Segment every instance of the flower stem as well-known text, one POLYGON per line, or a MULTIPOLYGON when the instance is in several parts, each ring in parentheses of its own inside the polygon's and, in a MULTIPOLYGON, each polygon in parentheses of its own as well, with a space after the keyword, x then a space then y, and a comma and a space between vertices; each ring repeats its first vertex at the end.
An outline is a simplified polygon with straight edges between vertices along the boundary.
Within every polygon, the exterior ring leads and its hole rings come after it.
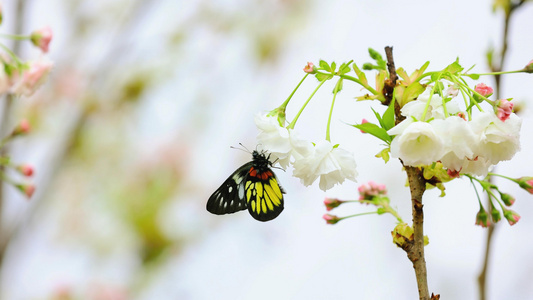
MULTIPOLYGON (((326 135, 326 140, 330 142, 331 142, 330 137, 330 126, 332 115, 333 110, 338 90, 339 89, 335 88, 332 102, 330 110, 327 124, 326 135)), ((342 80, 341 78, 340 80, 342 80)))
POLYGON ((481 76, 492 75, 500 75, 507 74, 520 73, 524 72, 524 69, 519 69, 521 70, 507 71, 492 72, 488 73, 481 73, 469 74, 472 75, 477 75, 481 76))
POLYGON ((309 102, 318 90, 325 82, 325 80, 323 81, 321 81, 319 85, 318 85, 310 96, 306 101, 297 114, 293 120, 287 127, 287 129, 294 129, 294 127, 300 115, 303 111, 309 102))
POLYGON ((373 211, 369 212, 361 213, 356 214, 343 217, 339 218, 339 220, 341 220, 354 217, 360 216, 373 214, 377 214, 377 211, 373 211))
POLYGON ((306 73, 305 75, 298 84, 292 92, 288 97, 280 106, 280 108, 282 108, 284 110, 297 90, 307 77, 309 74, 310 73, 306 73))
POLYGON ((28 40, 32 37, 25 35, 20 35, 10 34, 6 34, 0 33, 0 37, 2 38, 6 38, 14 40, 28 40))

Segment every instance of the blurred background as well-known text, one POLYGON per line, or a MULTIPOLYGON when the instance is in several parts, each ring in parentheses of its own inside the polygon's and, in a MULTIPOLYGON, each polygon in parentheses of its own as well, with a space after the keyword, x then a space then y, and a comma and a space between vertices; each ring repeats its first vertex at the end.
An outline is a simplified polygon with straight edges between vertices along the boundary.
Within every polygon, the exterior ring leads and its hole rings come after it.
MULTIPOLYGON (((56 63, 50 79, 33 97, 15 99, 9 115, 11 126, 27 117, 34 131, 9 147, 14 161, 34 164, 37 190, 30 201, 10 186, 4 186, 1 202, 1 258, 0 299, 414 299, 418 297, 413 269, 404 252, 392 244, 390 233, 396 223, 392 216, 364 216, 327 226, 321 216, 326 212, 322 202, 325 196, 354 199, 357 185, 372 180, 387 185, 392 202, 405 220, 410 220, 410 199, 400 164, 392 159, 387 165, 374 156, 383 146, 348 125, 369 117, 371 102, 354 102, 361 89, 346 82, 335 109, 331 140, 354 153, 358 164, 358 183, 348 182, 325 193, 315 185, 305 189, 289 171, 275 171, 287 193, 284 213, 267 224, 255 221, 245 212, 223 216, 210 215, 204 208, 208 197, 237 167, 251 159, 250 154, 229 148, 241 143, 253 150, 257 132, 252 117, 281 105, 302 77, 305 64, 323 59, 340 63, 354 59, 359 65, 370 60, 366 49, 393 46, 396 64, 411 73, 429 59, 431 70, 441 69, 459 57, 464 67, 476 65, 475 72, 488 72, 485 56, 488 47, 501 48, 503 12, 492 13, 492 2, 451 0, 446 2, 410 1, 194 0, 113 0, 12 0, 3 2, 3 33, 26 33, 48 24, 55 32, 48 56, 56 63)), ((425 231, 431 243, 425 248, 430 290, 446 299, 476 299, 477 277, 482 266, 486 229, 474 225, 478 204, 468 180, 457 180, 447 185, 447 196, 440 199, 434 189, 425 194, 425 231)), ((504 180, 496 183, 518 199, 513 207, 523 218, 512 228, 503 220, 495 230, 488 280, 488 299, 533 299, 532 275, 533 196, 504 180)), ((531 76, 520 74, 503 77, 501 96, 523 103, 522 150, 513 161, 502 163, 497 172, 513 177, 533 175, 533 152, 531 76)), ((512 19, 505 70, 521 69, 533 58, 533 5, 523 5, 512 19)), ((334 82, 318 93, 298 122, 297 129, 314 142, 323 139, 334 82)), ((288 107, 289 120, 316 86, 316 79, 308 79, 288 107)), ((340 216, 368 211, 370 207, 346 205, 333 212, 340 216)), ((40 54, 28 43, 21 45, 20 56, 27 59, 40 54)), ((493 86, 491 76, 481 81, 493 86)))

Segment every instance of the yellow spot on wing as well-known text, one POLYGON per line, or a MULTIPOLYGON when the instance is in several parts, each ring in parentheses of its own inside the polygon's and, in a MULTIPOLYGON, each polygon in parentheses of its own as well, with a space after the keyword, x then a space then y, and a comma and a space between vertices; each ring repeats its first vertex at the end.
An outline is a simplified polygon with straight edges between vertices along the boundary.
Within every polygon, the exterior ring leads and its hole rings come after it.
POLYGON ((264 195, 264 199, 267 205, 269 210, 273 210, 274 208, 269 196, 268 193, 265 193, 264 195))
POLYGON ((274 205, 278 206, 280 203, 279 198, 270 185, 266 185, 264 186, 265 190, 265 194, 268 194, 269 198, 270 198, 274 205))
POLYGON ((252 193, 252 189, 247 189, 246 192, 246 197, 248 204, 250 201, 252 193))
POLYGON ((270 185, 275 193, 277 197, 278 198, 282 199, 282 193, 276 179, 272 177, 270 180, 270 185))
POLYGON ((263 197, 263 184, 260 183, 260 182, 256 182, 258 183, 255 183, 255 187, 257 191, 257 197, 259 198, 263 197))
POLYGON ((267 209, 266 206, 265 201, 262 201, 261 203, 262 209, 264 213, 267 213, 267 209))

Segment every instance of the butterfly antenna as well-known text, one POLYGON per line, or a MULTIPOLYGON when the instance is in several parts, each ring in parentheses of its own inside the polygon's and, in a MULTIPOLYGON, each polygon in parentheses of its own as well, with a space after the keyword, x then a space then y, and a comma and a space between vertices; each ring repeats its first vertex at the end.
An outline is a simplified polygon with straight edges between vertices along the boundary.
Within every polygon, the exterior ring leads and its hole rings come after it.
POLYGON ((239 145, 243 148, 233 147, 235 146, 230 146, 230 148, 235 149, 236 149, 247 152, 247 153, 251 153, 251 151, 249 151, 249 149, 245 147, 242 143, 239 143, 239 145))

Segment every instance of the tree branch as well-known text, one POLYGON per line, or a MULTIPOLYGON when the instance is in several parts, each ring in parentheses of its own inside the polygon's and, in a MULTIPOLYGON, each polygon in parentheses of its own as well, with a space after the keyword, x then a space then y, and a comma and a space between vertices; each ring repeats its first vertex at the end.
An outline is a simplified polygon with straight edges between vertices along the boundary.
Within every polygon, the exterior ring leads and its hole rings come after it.
MULTIPOLYGON (((413 223, 413 242, 402 248, 406 252, 409 259, 412 263, 415 271, 420 300, 429 300, 430 298, 427 280, 427 272, 424 254, 424 238, 423 225, 424 219, 422 198, 426 188, 426 181, 422 175, 422 171, 418 168, 404 165, 408 178, 411 196, 413 223)), ((390 104, 392 100, 394 89, 398 77, 396 73, 392 52, 392 47, 385 47, 389 77, 385 82, 384 90, 385 102, 390 104)), ((396 124, 405 118, 400 113, 400 106, 395 102, 395 108, 396 124)), ((432 295, 431 299, 437 299, 440 297, 432 295)))
MULTIPOLYGON (((526 1, 520 0, 516 3, 511 3, 509 10, 505 14, 503 34, 501 51, 499 57, 498 65, 493 62, 489 67, 492 72, 502 72, 505 61, 508 48, 508 41, 510 20, 513 13, 518 8, 526 1)), ((488 228, 483 261, 483 265, 478 277, 479 299, 482 300, 486 300, 486 282, 490 260, 489 260, 491 249, 491 241, 494 234, 496 223, 492 223, 488 228)), ((501 99, 501 75, 499 74, 494 75, 495 83, 495 91, 496 99, 501 99)), ((489 205, 489 214, 491 214, 493 208, 487 195, 487 202, 489 205)), ((489 178, 489 182, 493 179, 491 178, 489 178)))

